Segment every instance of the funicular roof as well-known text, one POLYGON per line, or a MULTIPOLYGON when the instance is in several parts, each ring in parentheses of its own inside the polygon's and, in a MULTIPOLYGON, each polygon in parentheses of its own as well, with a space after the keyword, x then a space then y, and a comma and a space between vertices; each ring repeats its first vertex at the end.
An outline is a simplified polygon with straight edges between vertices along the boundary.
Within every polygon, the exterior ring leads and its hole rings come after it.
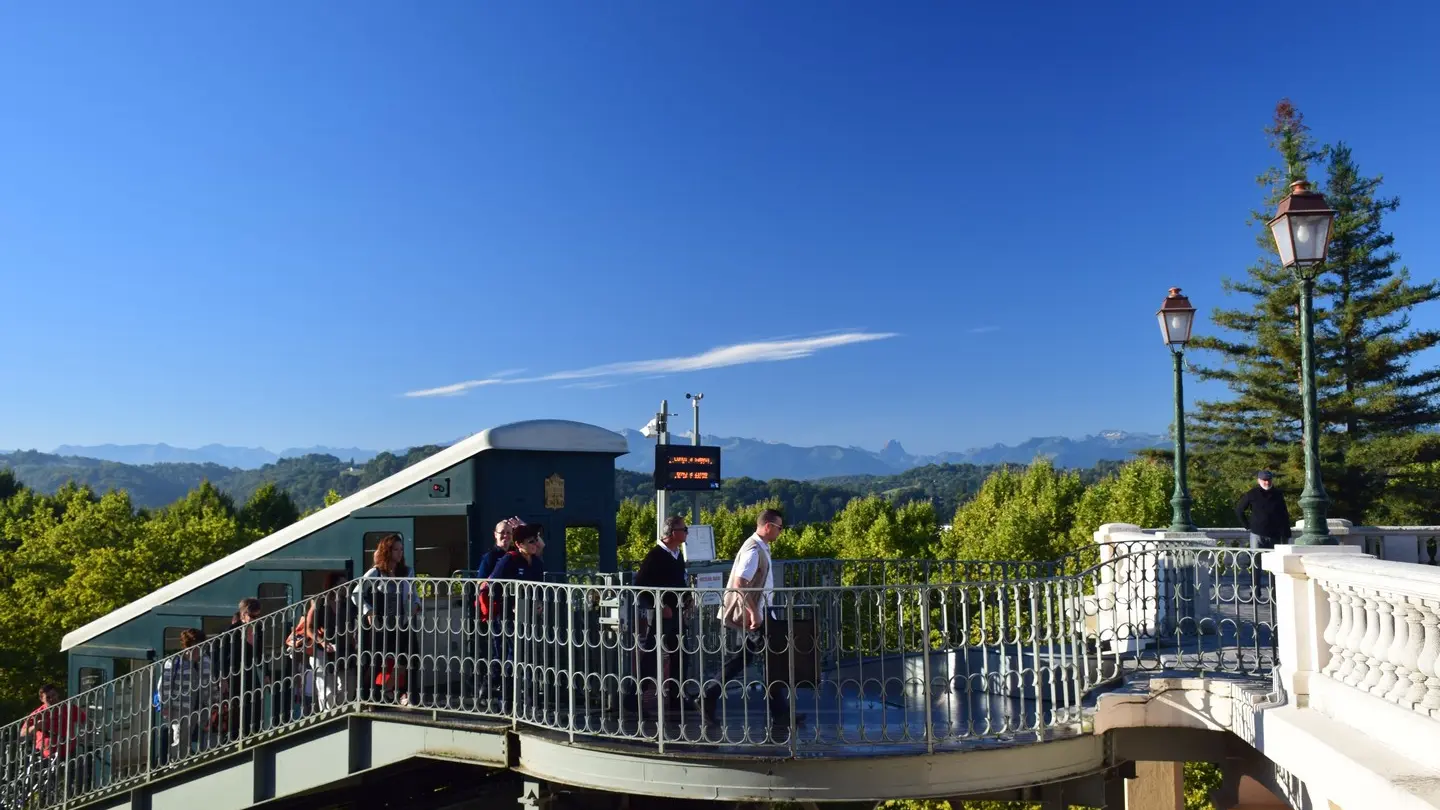
POLYGON ((493 427, 472 435, 429 457, 194 572, 65 635, 60 650, 69 650, 246 565, 347 517, 357 510, 372 506, 465 460, 491 450, 586 453, 621 455, 630 452, 625 438, 618 433, 598 426, 567 420, 530 420, 493 427))

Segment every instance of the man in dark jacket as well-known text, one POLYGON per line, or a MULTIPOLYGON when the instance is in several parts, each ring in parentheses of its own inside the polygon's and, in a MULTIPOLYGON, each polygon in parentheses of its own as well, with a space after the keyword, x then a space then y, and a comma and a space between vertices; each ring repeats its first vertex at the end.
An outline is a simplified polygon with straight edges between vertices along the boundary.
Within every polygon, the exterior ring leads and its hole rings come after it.
MULTIPOLYGON (((682 613, 692 607, 692 596, 689 592, 659 591, 659 609, 656 605, 657 591, 645 590, 636 597, 642 620, 639 642, 639 676, 643 685, 654 686, 657 667, 656 640, 658 624, 661 648, 660 653, 665 659, 664 692, 668 709, 679 709, 683 692, 680 677, 680 630, 682 613)), ((665 522, 665 534, 643 559, 633 582, 635 586, 643 588, 689 588, 689 582, 682 550, 689 532, 683 518, 671 515, 665 522)), ((633 692, 627 703, 634 709, 633 692)))
POLYGON ((1236 506, 1236 513, 1241 523, 1250 533, 1250 548, 1255 549, 1271 549, 1278 543, 1290 539, 1292 532, 1290 518, 1283 494, 1272 482, 1273 476, 1268 470, 1257 473, 1257 484, 1242 497, 1236 506), (1248 518, 1245 513, 1248 508, 1250 512, 1248 518))

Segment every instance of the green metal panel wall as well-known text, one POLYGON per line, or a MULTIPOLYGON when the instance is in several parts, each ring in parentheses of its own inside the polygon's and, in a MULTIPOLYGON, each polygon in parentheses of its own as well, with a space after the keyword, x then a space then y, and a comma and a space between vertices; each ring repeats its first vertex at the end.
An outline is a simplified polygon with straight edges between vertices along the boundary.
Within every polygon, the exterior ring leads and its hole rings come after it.
POLYGON ((567 526, 595 526, 600 532, 600 570, 615 571, 617 566, 615 519, 616 511, 614 457, 605 454, 514 451, 490 451, 477 457, 474 519, 472 523, 472 561, 493 544, 493 526, 500 520, 516 514, 525 521, 544 523, 546 541, 545 564, 548 571, 565 571, 565 530, 567 526), (564 500, 560 508, 547 507, 546 480, 557 475, 563 480, 564 500))
POLYGON ((386 499, 365 512, 383 513, 364 517, 349 516, 268 554, 260 566, 251 564, 231 572, 73 649, 69 669, 70 690, 77 688, 79 667, 76 659, 93 649, 109 647, 139 648, 152 651, 155 658, 163 657, 164 632, 167 627, 201 627, 207 615, 215 621, 232 616, 242 598, 256 596, 262 583, 283 583, 292 585, 294 599, 300 599, 299 575, 281 568, 287 558, 296 560, 296 569, 315 569, 317 560, 351 560, 353 576, 358 577, 371 566, 363 553, 363 536, 369 531, 398 531, 405 537, 407 557, 413 562, 414 519, 408 515, 422 515, 442 504, 454 508, 468 509, 474 492, 474 459, 468 459, 435 476, 450 479, 450 498, 430 498, 430 480, 418 483, 386 499))

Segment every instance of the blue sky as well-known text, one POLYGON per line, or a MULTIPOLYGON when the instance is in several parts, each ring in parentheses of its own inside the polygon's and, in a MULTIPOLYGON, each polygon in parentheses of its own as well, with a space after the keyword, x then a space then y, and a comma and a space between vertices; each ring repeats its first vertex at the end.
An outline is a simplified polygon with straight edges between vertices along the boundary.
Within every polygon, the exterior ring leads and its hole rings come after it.
MULTIPOLYGON (((1434 277, 1440 172, 1432 143, 1440 119, 1438 11, 1426 3, 1203 8, 1207 5, 740 2, 164 4, 14 5, 0 15, 0 211, 0 448, 143 442, 393 447, 454 438, 509 420, 559 416, 615 427, 644 425, 664 396, 683 412, 685 391, 705 391, 705 431, 799 443, 881 444, 892 437, 921 452, 1112 428, 1163 431, 1170 421, 1170 367, 1153 316, 1169 285, 1181 285, 1204 313, 1221 302, 1221 277, 1240 274, 1257 253, 1246 214, 1261 198, 1253 179, 1273 162, 1262 131, 1278 98, 1291 96, 1322 141, 1344 140, 1403 206, 1387 223, 1415 276, 1434 277), (499 379, 454 394, 456 383, 499 379), (449 387, 452 396, 406 396, 449 387)), ((1440 311, 1419 311, 1416 325, 1440 326, 1440 311)))

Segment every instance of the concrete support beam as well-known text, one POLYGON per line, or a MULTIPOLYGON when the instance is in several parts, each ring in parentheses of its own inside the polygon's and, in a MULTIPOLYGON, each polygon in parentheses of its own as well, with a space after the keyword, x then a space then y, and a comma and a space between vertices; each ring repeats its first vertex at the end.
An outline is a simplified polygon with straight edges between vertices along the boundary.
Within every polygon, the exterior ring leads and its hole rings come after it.
POLYGON ((1165 762, 1143 761, 1136 763, 1136 776, 1125 784, 1125 810, 1185 810, 1183 776, 1183 762, 1165 762))
POLYGON ((1238 787, 1236 803, 1222 810, 1289 810, 1291 805, 1248 776, 1241 779, 1238 787))

